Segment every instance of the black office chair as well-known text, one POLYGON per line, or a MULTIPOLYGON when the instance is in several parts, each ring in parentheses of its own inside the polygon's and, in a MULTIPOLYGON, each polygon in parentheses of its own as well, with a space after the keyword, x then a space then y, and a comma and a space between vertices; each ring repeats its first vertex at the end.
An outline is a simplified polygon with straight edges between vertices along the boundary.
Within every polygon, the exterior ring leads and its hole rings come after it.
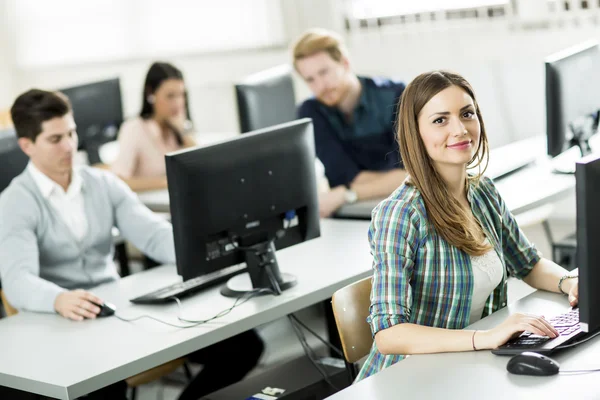
MULTIPOLYGON (((18 144, 17 138, 14 129, 5 129, 0 131, 0 194, 9 185, 12 180, 24 170, 28 162, 28 157, 23 153, 18 144)), ((5 316, 6 312, 3 307, 1 307, 0 316, 5 316)), ((0 283, 0 292, 1 290, 1 281, 0 283)))
POLYGON ((282 65, 252 75, 235 85, 240 123, 240 128, 242 133, 296 120, 296 110, 295 97, 291 69, 288 65, 282 65))
POLYGON ((18 144, 16 134, 14 129, 7 129, 3 130, 0 130, 0 194, 9 185, 12 180, 24 170, 28 162, 28 157, 23 153, 18 144))

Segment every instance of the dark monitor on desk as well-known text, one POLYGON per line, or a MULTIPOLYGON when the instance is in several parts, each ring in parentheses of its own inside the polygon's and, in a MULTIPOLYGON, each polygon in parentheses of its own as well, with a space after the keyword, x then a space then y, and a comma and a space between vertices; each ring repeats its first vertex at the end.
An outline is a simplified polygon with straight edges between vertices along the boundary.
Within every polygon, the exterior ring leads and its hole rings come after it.
POLYGON ((600 205, 600 157, 596 155, 590 155, 578 161, 576 165, 576 200, 577 246, 576 261, 579 268, 579 312, 581 328, 586 332, 592 332, 600 329, 600 205))
POLYGON ((9 185, 12 180, 24 170, 27 165, 29 159, 25 153, 24 154, 18 144, 18 139, 14 130, 15 129, 5 129, 0 131, 0 193, 9 185))
POLYGON ((600 48, 596 42, 587 42, 577 46, 561 51, 546 58, 545 65, 546 87, 546 121, 548 154, 554 157, 574 146, 579 146, 582 154, 586 155, 591 152, 588 141, 591 136, 596 133, 598 125, 598 112, 600 108, 600 48))
POLYGON ((77 126, 77 131, 79 138, 79 148, 86 151, 90 164, 100 163, 99 148, 104 144, 116 139, 119 127, 123 121, 123 116, 121 94, 119 78, 107 80, 59 90, 69 97, 73 109, 74 119, 77 126))
POLYGON ((303 119, 249 133, 225 142, 206 147, 178 151, 165 156, 178 274, 187 280, 245 262, 253 286, 238 290, 230 285, 222 294, 237 296, 253 288, 266 288, 277 292, 293 285, 294 277, 280 273, 275 251, 318 237, 320 232, 315 170, 315 153, 312 123, 310 119, 303 119))
POLYGON ((282 65, 250 76, 235 86, 241 132, 244 133, 296 120, 296 111, 295 96, 291 68, 287 65, 282 65))

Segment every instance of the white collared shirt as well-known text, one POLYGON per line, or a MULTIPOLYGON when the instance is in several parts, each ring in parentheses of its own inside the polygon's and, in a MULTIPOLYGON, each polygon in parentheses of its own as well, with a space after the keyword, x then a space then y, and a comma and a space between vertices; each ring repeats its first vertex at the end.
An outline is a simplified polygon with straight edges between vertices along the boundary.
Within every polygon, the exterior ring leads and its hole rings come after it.
POLYGON ((32 162, 29 162, 27 168, 39 189, 42 195, 59 215, 71 231, 78 242, 81 242, 87 233, 88 227, 88 222, 85 214, 84 203, 84 199, 82 191, 83 182, 77 168, 74 168, 72 173, 71 182, 66 193, 61 186, 52 180, 38 169, 32 162))

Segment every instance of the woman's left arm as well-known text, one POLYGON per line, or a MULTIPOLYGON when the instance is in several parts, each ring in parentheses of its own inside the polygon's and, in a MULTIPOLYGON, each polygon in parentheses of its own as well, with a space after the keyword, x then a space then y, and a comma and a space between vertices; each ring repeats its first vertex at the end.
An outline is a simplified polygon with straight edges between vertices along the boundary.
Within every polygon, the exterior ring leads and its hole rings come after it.
POLYGON ((533 244, 530 243, 520 228, 517 222, 497 190, 492 180, 485 178, 484 183, 485 188, 489 188, 491 197, 496 199, 502 222, 503 245, 504 257, 509 273, 513 276, 524 281, 534 288, 560 293, 559 282, 564 293, 568 294, 570 304, 574 307, 578 302, 578 278, 563 279, 563 277, 574 275, 550 260, 542 257, 533 244))
POLYGON ((562 279, 566 276, 575 276, 565 269, 550 260, 542 258, 536 263, 530 273, 522 279, 526 282, 526 283, 535 288, 553 292, 560 293, 559 284, 562 278, 561 288, 564 293, 568 294, 569 302, 574 307, 578 302, 578 278, 570 278, 562 279))

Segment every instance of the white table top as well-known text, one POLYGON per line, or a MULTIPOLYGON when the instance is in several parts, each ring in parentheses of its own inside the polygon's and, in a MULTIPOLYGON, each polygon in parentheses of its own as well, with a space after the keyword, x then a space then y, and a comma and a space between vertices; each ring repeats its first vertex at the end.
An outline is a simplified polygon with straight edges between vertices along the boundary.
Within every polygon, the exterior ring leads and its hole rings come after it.
MULTIPOLYGON (((552 174, 550 162, 545 160, 539 160, 533 165, 523 169, 495 182, 498 189, 512 213, 516 215, 530 210, 545 204, 557 201, 573 193, 575 188, 575 177, 571 175, 552 174)), ((382 199, 375 199, 344 206, 335 214, 339 218, 370 219, 371 211, 382 199)), ((140 193, 139 197, 150 209, 156 212, 169 212, 169 197, 167 189, 140 193)))
MULTIPOLYGON (((512 213, 516 215, 530 210, 545 204, 557 201, 575 192, 575 177, 571 175, 552 174, 550 162, 545 160, 539 160, 535 164, 523 169, 495 182, 498 189, 512 213)), ((344 206, 335 214, 339 218, 370 219, 371 211, 382 199, 375 199, 344 206)), ((140 193, 139 197, 150 209, 156 212, 169 212, 169 197, 167 189, 140 193)))
MULTIPOLYGON (((554 202, 574 192, 575 186, 575 177, 571 175, 562 175, 552 173, 550 162, 546 160, 540 159, 536 163, 499 180, 495 183, 506 204, 513 214, 520 214, 546 204, 554 202)), ((383 199, 375 199, 344 206, 335 214, 339 218, 370 219, 372 209, 383 199)))
MULTIPOLYGON (((537 136, 508 144, 491 150, 488 168, 486 169, 485 176, 494 177, 502 175, 512 167, 521 166, 523 161, 528 162, 533 162, 533 164, 494 181, 512 213, 516 215, 533 209, 545 204, 552 203, 574 192, 575 178, 571 175, 559 175, 552 173, 552 166, 545 153, 545 136, 537 136)), ((335 215, 339 218, 370 219, 372 209, 384 199, 374 199, 342 206, 335 215)))
MULTIPOLYGON (((540 377, 513 375, 507 372, 506 365, 510 357, 493 355, 490 351, 414 355, 330 397, 331 400, 343 400, 366 399, 370 400, 404 398, 409 399, 478 399, 494 400, 499 399, 597 399, 600 392, 600 385, 597 374, 567 375, 560 374, 548 377, 540 377)), ((510 313, 523 312, 542 314, 547 317, 568 311, 569 306, 565 296, 545 292, 537 291, 467 328, 488 329, 502 322, 510 313)), ((574 370, 600 368, 600 338, 595 338, 589 342, 573 348, 559 352, 550 356, 560 363, 561 370, 574 370)))
MULTIPOLYGON (((0 320, 0 385, 65 399, 77 397, 245 331, 327 299, 338 289, 370 274, 371 264, 367 235, 368 221, 323 220, 321 237, 277 252, 280 271, 294 274, 298 279, 298 285, 277 296, 254 298, 212 323, 188 329, 173 328, 145 318, 130 324, 111 317, 74 323, 54 314, 40 314, 25 312, 0 320)), ((119 315, 126 318, 148 314, 177 324, 177 306, 173 304, 152 306, 133 305, 127 300, 181 280, 173 266, 164 266, 130 276, 119 281, 96 288, 94 292, 105 300, 115 304, 119 315)), ((234 300, 220 295, 218 288, 213 288, 183 300, 183 317, 191 319, 205 319, 230 306, 234 300)))
MULTIPOLYGON (((516 162, 509 157, 535 159, 535 163, 512 174, 496 181, 497 186, 512 213, 516 215, 533 209, 545 204, 554 202, 574 192, 575 184, 575 179, 573 175, 562 175, 552 173, 552 165, 545 155, 544 145, 545 137, 537 136, 500 147, 491 151, 489 168, 486 173, 489 176, 495 176, 503 171, 506 165, 516 162)), ((342 206, 336 213, 336 218, 361 219, 370 219, 372 209, 383 199, 373 199, 342 206)), ((167 190, 143 192, 139 194, 140 200, 155 212, 169 212, 169 195, 167 190)))

